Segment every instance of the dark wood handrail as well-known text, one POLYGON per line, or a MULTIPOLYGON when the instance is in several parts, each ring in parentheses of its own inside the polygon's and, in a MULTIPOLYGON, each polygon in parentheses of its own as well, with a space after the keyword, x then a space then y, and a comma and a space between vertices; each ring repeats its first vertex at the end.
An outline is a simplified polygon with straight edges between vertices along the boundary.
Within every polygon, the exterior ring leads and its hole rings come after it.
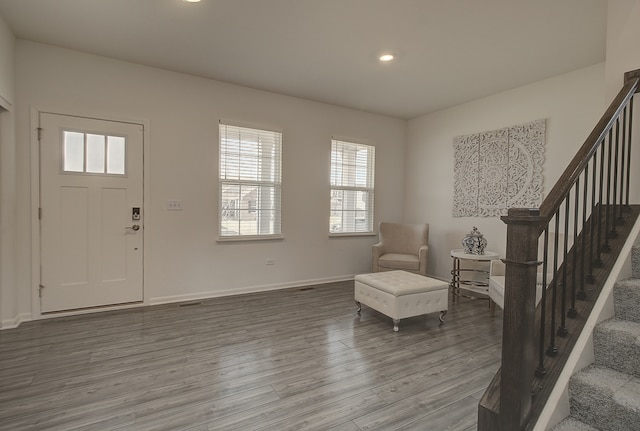
POLYGON ((540 216, 543 220, 548 221, 553 217, 556 211, 561 205, 571 188, 583 171, 594 153, 609 131, 618 117, 624 107, 638 89, 639 79, 636 78, 625 83, 623 87, 599 121, 556 183, 539 208, 540 212, 540 216))

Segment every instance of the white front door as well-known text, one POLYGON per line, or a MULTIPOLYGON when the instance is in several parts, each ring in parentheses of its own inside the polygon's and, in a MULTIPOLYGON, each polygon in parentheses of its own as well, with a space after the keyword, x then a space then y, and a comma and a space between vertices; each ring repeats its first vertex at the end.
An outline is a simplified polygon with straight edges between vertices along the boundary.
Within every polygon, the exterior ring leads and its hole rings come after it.
POLYGON ((40 112, 40 158, 41 308, 42 313, 137 302, 143 301, 143 125, 40 112))

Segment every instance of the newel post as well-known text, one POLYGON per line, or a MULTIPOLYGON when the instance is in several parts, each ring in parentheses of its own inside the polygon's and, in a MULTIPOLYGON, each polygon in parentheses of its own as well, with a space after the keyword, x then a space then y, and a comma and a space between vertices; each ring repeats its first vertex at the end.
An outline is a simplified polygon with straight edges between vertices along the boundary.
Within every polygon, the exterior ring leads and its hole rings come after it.
POLYGON ((503 324, 502 359, 500 398, 500 425, 502 431, 511 431, 520 430, 531 409, 532 384, 535 365, 535 333, 534 329, 538 238, 541 221, 538 209, 512 208, 502 220, 507 224, 507 239, 505 263, 505 290, 503 324))

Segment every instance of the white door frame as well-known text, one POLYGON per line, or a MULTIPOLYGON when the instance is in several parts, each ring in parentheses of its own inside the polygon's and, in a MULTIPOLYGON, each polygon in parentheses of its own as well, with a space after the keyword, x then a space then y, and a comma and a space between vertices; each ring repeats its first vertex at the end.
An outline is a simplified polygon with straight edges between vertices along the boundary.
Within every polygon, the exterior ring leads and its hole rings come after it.
MULTIPOLYGON (((101 120, 138 124, 143 127, 143 199, 142 212, 145 216, 144 223, 145 234, 142 239, 146 245, 152 218, 148 211, 150 207, 149 190, 150 184, 149 153, 149 121, 122 117, 106 114, 82 111, 75 109, 45 109, 41 107, 30 107, 29 135, 31 155, 31 254, 31 320, 91 313, 102 311, 140 307, 140 304, 108 306, 93 309, 61 312, 42 314, 39 293, 41 260, 40 253, 40 222, 39 218, 40 198, 40 149, 38 135, 39 119, 40 113, 45 113, 89 118, 101 120)), ((143 245, 143 300, 142 305, 148 305, 150 296, 146 285, 149 250, 143 245)))

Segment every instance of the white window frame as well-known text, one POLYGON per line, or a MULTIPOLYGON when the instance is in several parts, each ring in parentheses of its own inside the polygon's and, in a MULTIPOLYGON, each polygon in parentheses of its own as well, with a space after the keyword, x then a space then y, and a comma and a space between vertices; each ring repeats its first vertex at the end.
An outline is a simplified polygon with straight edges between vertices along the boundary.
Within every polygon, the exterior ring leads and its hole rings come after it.
POLYGON ((128 140, 126 136, 117 134, 106 134, 102 132, 95 132, 87 130, 71 129, 65 128, 61 130, 61 139, 60 137, 61 148, 60 173, 66 175, 100 176, 119 177, 128 177, 127 166, 128 140), (82 135, 82 165, 81 169, 67 169, 66 165, 68 156, 67 149, 67 133, 70 133, 82 135), (89 153, 88 144, 89 136, 103 137, 102 156, 102 163, 103 167, 102 171, 92 171, 88 169, 89 161, 89 153), (109 138, 118 138, 123 140, 122 164, 123 172, 111 172, 109 169, 111 155, 109 149, 111 144, 109 138))
POLYGON ((281 232, 282 132, 233 125, 219 122, 219 182, 218 241, 227 241, 271 239, 282 238, 281 232), (227 208, 226 201, 233 202, 233 208, 227 208), (238 190, 238 194, 231 200, 234 188, 238 190), (246 194, 243 190, 249 190, 246 194))
POLYGON ((331 139, 330 205, 329 236, 374 235, 375 170, 375 146, 336 139, 331 139), (357 195, 361 195, 364 199, 358 200, 357 195))

